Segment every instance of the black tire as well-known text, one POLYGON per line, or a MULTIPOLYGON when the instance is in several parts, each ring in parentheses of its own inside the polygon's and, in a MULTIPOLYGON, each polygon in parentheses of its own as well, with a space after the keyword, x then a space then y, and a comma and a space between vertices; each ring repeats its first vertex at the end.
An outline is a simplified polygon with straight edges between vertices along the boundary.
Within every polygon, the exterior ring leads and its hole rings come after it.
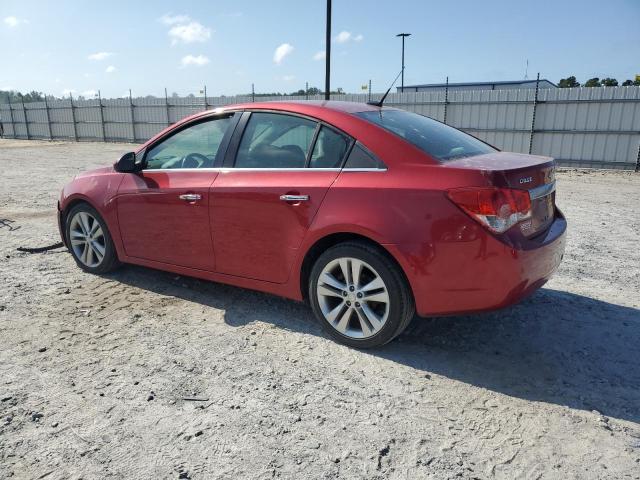
MULTIPOLYGON (((357 348, 372 348, 386 344, 402 333, 410 323, 415 313, 415 306, 412 293, 403 273, 398 266, 386 253, 376 246, 361 241, 352 241, 336 245, 326 250, 315 263, 310 274, 308 297, 312 308, 315 315, 329 335, 340 343, 357 348), (353 258, 364 262, 373 268, 384 283, 388 297, 388 315, 382 327, 373 335, 366 338, 354 338, 339 331, 326 319, 321 307, 318 292, 318 286, 319 278, 325 268, 330 266, 333 261, 342 258, 353 258)), ((354 321, 353 316, 349 323, 354 321)), ((337 304, 342 301, 337 299, 337 304)), ((356 315, 355 321, 359 321, 356 315)))
POLYGON ((120 266, 115 247, 106 223, 100 214, 90 205, 86 203, 81 203, 74 206, 67 214, 65 218, 65 235, 69 251, 79 267, 84 271, 95 274, 102 274, 110 272, 120 266), (98 222, 102 230, 104 243, 104 254, 99 264, 93 266, 85 264, 80 258, 72 246, 71 237, 71 228, 73 220, 78 214, 83 212, 88 214, 98 222))

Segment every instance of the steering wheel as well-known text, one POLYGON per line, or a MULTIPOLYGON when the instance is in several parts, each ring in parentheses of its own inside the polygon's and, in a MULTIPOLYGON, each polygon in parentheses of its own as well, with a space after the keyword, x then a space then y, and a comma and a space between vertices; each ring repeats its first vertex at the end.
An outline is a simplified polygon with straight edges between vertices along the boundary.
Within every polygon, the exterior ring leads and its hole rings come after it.
POLYGON ((182 168, 201 168, 205 163, 209 162, 209 158, 202 154, 198 153, 190 153, 183 158, 181 164, 182 162, 182 168))

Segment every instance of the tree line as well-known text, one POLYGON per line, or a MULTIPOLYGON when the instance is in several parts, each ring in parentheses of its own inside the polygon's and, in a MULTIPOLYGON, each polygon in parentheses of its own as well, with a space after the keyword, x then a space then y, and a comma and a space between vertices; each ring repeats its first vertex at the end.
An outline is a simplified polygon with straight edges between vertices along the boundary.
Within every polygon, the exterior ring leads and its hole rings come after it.
MULTIPOLYGON (((560 79, 558 83, 558 88, 573 88, 582 86, 583 87, 619 86, 619 83, 617 79, 608 77, 601 79, 597 77, 589 79, 583 84, 577 81, 576 76, 569 76, 569 77, 560 79)), ((632 80, 628 79, 621 83, 621 86, 640 86, 640 79, 632 80)))
POLYGON ((24 94, 16 91, 6 91, 0 90, 0 103, 5 104, 10 102, 13 103, 18 103, 22 101, 25 103, 33 102, 44 101, 44 96, 42 92, 32 91, 28 93, 24 94))
MULTIPOLYGON (((574 75, 569 77, 560 79, 558 83, 559 88, 591 87, 612 86, 640 86, 640 79, 633 80, 627 79, 620 85, 617 79, 608 77, 601 79, 597 77, 592 78, 581 84, 574 75)), ((7 91, 0 90, 0 104, 15 103, 25 102, 24 103, 44 101, 45 96, 42 92, 32 91, 24 94, 18 91, 11 90, 7 91)), ((294 96, 303 96, 307 95, 311 96, 324 94, 322 89, 315 87, 310 87, 307 89, 302 89, 289 93, 272 92, 264 93, 258 93, 252 94, 257 98, 261 97, 294 96)), ((331 94, 345 94, 344 90, 338 87, 336 91, 331 91, 331 94)), ((59 98, 51 95, 46 95, 48 99, 54 99, 59 98)), ((77 100, 84 100, 84 97, 81 95, 76 97, 77 100)), ((158 98, 152 95, 147 95, 143 98, 158 98)), ((170 97, 179 97, 177 93, 173 92, 170 97)), ((195 98, 195 94, 190 94, 186 97, 195 98)), ((246 96, 251 96, 251 93, 247 93, 246 96)))

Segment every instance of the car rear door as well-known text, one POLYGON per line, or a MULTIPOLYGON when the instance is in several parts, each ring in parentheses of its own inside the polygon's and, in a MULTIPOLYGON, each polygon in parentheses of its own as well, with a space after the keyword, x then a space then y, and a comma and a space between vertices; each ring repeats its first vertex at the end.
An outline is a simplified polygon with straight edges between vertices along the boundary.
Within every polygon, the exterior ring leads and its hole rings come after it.
POLYGON ((313 120, 294 115, 272 112, 245 112, 231 144, 227 165, 216 178, 211 189, 210 210, 214 249, 216 253, 216 271, 220 273, 278 283, 286 282, 304 236, 317 213, 327 191, 338 175, 342 161, 350 144, 350 138, 332 131, 342 145, 341 152, 327 146, 324 150, 317 140, 325 128, 313 120))
POLYGON ((128 256, 202 270, 215 271, 215 261, 209 219, 210 187, 218 174, 217 159, 221 162, 234 126, 234 114, 227 115, 190 124, 169 135, 147 149, 144 158, 145 168, 140 172, 127 174, 120 185, 117 200, 118 221, 125 251, 128 256))

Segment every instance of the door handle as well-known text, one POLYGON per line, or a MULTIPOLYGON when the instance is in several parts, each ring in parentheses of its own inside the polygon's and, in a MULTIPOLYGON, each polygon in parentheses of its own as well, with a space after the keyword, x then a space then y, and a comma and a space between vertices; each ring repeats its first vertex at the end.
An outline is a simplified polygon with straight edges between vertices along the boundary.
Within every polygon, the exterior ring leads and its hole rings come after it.
POLYGON ((288 202, 295 202, 308 201, 309 199, 309 195, 296 195, 286 194, 280 196, 280 200, 288 202))
POLYGON ((199 194, 183 194, 178 197, 182 200, 192 202, 199 200, 203 197, 199 194))

